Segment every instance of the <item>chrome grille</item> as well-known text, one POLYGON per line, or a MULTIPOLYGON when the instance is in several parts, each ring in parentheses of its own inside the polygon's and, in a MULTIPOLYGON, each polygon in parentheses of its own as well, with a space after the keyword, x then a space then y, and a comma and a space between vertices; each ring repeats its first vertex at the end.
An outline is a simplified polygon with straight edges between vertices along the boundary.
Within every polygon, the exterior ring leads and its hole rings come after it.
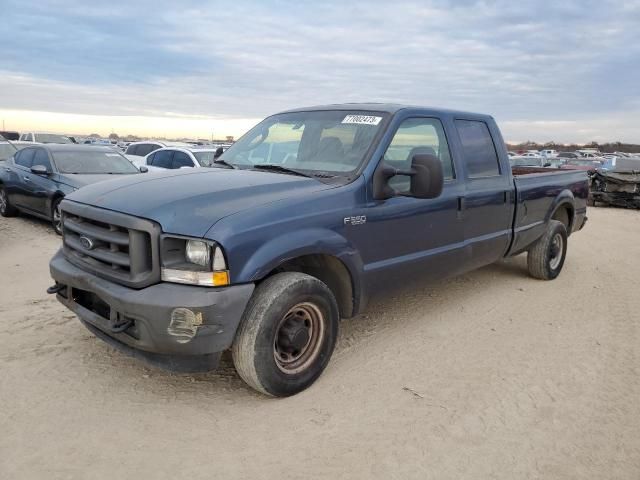
POLYGON ((111 211, 65 201, 62 205, 62 213, 64 252, 68 259, 78 266, 102 276, 131 287, 140 288, 159 280, 159 271, 157 257, 157 243, 159 236, 159 227, 152 222, 111 211))

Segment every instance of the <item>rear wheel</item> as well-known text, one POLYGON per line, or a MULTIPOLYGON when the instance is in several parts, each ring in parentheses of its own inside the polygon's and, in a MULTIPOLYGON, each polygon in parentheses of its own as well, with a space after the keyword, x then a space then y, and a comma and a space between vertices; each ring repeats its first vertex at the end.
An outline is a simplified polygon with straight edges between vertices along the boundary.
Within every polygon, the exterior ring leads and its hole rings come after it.
POLYGON ((57 235, 62 235, 62 223, 61 218, 60 203, 62 200, 62 198, 58 198, 53 202, 52 209, 52 225, 57 235))
POLYGON ((11 205, 8 196, 4 187, 0 185, 0 215, 4 217, 12 217, 17 215, 18 213, 17 209, 11 205))
POLYGON ((328 363, 334 348, 338 332, 339 315, 336 300, 327 286, 317 278, 301 273, 288 272, 275 275, 267 279, 258 286, 247 307, 232 347, 233 360, 239 374, 245 382, 255 389, 268 395, 282 397, 295 394, 309 387, 321 374, 328 363))
POLYGON ((561 222, 554 220, 550 220, 546 231, 543 235, 528 252, 527 262, 530 275, 538 279, 549 280, 555 279, 559 274, 562 269, 566 257, 567 245, 567 233, 565 225, 561 222))

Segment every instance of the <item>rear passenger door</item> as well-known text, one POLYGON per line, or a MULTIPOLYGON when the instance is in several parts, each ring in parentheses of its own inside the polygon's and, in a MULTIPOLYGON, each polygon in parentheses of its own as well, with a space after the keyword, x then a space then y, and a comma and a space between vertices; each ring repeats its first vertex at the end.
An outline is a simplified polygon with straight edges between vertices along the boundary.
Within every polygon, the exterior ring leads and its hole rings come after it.
MULTIPOLYGON (((513 208, 513 186, 509 172, 501 171, 504 167, 499 160, 496 146, 488 124, 484 120, 458 118, 454 121, 460 144, 460 153, 465 171, 466 192, 460 206, 461 217, 463 221, 465 240, 468 246, 470 258, 469 268, 475 268, 492 263, 503 257, 508 248, 512 234, 513 208)), ((502 141, 501 137, 496 139, 502 141)))

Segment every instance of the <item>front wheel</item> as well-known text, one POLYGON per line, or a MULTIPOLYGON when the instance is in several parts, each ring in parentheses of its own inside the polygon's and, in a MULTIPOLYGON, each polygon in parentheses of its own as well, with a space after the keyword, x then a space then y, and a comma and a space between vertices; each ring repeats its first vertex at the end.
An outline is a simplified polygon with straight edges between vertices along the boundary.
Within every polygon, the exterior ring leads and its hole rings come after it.
POLYGON ((62 224, 60 207, 60 203, 62 200, 62 198, 57 198, 52 205, 52 225, 56 234, 62 235, 62 224))
POLYGON ((547 229, 543 235, 528 252, 527 262, 530 275, 536 278, 544 280, 551 280, 556 278, 562 269, 566 256, 568 234, 565 226, 561 221, 550 220, 548 224, 547 229))
POLYGON ((0 215, 4 217, 11 217, 16 216, 18 212, 16 208, 12 206, 9 200, 8 196, 4 187, 0 186, 0 215))
POLYGON ((235 367, 242 379, 253 388, 267 395, 282 397, 293 395, 309 387, 321 374, 327 365, 333 352, 338 333, 339 316, 337 303, 332 293, 324 283, 312 276, 295 272, 286 272, 271 276, 258 286, 247 307, 232 346, 232 354, 235 367))

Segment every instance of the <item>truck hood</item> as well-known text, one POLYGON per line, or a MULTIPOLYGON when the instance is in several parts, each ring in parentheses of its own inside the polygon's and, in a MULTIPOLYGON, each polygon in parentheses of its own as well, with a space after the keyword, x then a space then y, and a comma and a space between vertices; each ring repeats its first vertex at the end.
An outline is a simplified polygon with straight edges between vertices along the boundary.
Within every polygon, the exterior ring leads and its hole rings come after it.
POLYGON ((202 237, 218 220, 240 211, 293 196, 302 195, 333 187, 314 179, 278 173, 216 168, 195 168, 134 175, 84 187, 65 198, 73 201, 149 219, 160 224, 164 232, 196 237, 202 237))

